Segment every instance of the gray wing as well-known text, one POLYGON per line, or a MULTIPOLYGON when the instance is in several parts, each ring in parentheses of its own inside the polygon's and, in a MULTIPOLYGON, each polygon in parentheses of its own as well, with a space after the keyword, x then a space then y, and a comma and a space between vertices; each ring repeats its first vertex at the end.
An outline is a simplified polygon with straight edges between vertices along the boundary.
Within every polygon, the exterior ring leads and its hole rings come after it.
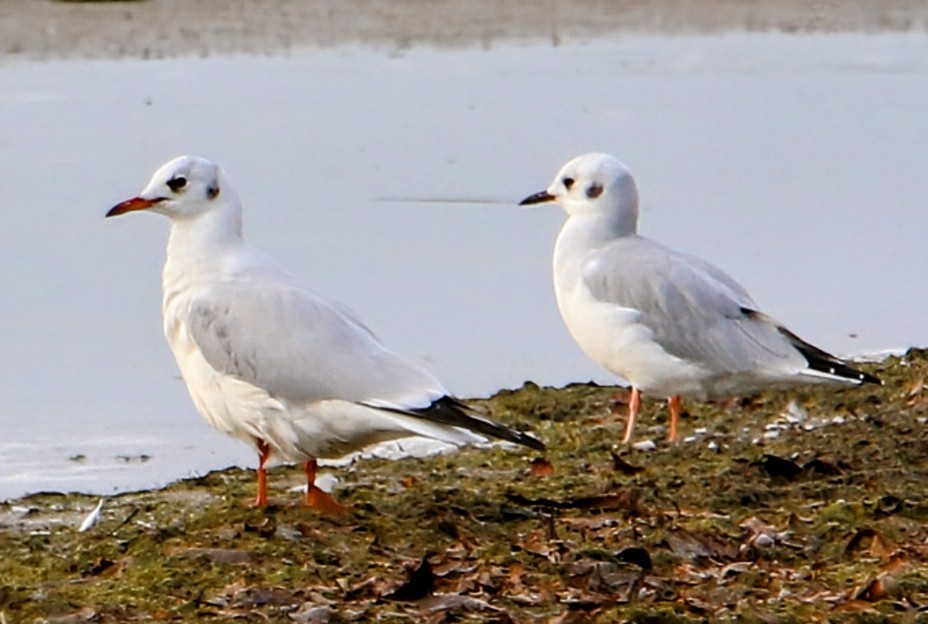
POLYGON ((700 364, 717 373, 737 373, 764 367, 776 369, 805 368, 805 360, 782 333, 780 327, 768 317, 757 313, 757 306, 740 284, 716 267, 696 257, 674 251, 642 237, 626 237, 590 253, 583 266, 584 283, 598 301, 638 310, 641 315, 639 322, 652 330, 654 340, 674 356, 700 364))
POLYGON ((235 282, 212 286, 195 298, 189 308, 186 324, 192 338, 209 364, 216 370, 262 388, 275 397, 294 403, 305 403, 330 399, 340 399, 383 407, 424 408, 447 393, 437 380, 426 371, 385 348, 370 331, 342 306, 315 293, 287 283, 262 283, 235 282))

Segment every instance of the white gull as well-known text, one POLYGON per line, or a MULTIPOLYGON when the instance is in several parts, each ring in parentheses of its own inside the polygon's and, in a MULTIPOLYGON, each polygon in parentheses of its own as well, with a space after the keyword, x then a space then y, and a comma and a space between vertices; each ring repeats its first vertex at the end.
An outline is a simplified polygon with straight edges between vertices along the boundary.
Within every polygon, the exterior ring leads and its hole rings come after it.
POLYGON ((521 206, 555 201, 568 215, 557 239, 553 256, 555 290, 560 313, 575 341, 589 357, 633 385, 623 443, 630 440, 643 393, 669 397, 670 419, 668 438, 675 441, 681 408, 680 397, 719 398, 804 383, 878 384, 880 380, 804 341, 760 310, 742 286, 720 269, 696 257, 672 250, 637 234, 638 194, 634 179, 627 168, 612 156, 595 152, 572 159, 562 167, 548 188, 521 201, 521 206))
POLYGON ((209 160, 184 155, 160 167, 142 193, 111 208, 106 217, 144 209, 168 216, 172 224, 163 273, 164 332, 196 408, 214 428, 256 447, 259 453, 257 505, 267 504, 266 463, 272 457, 306 464, 307 504, 325 511, 338 511, 337 503, 314 485, 318 458, 337 458, 378 442, 411 436, 423 436, 454 444, 481 442, 489 435, 537 449, 545 448, 536 438, 490 421, 451 396, 429 372, 385 348, 349 308, 305 287, 271 259, 246 245, 242 235, 242 211, 240 201, 222 170, 209 160))

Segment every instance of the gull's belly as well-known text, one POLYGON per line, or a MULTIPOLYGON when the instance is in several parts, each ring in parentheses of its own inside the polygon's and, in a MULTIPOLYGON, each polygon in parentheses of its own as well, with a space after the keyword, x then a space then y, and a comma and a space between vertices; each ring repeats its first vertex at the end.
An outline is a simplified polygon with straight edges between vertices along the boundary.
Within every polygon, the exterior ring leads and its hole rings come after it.
MULTIPOLYGON (((257 438, 254 422, 260 417, 261 405, 267 401, 266 392, 264 397, 250 396, 256 393, 236 388, 229 377, 216 371, 205 359, 182 325, 179 325, 173 335, 168 336, 169 343, 191 398, 198 411, 210 425, 219 431, 247 441, 257 438)), ((242 386, 249 385, 238 382, 242 386)))
POLYGON ((654 340, 653 332, 640 322, 641 313, 637 310, 598 301, 582 289, 570 295, 558 298, 561 314, 573 338, 588 356, 612 372, 626 379, 635 387, 646 393, 661 396, 683 395, 688 396, 705 396, 703 382, 710 374, 697 364, 672 355, 654 340))
POLYGON ((338 458, 374 443, 407 436, 412 434, 400 426, 389 413, 345 401, 328 400, 299 405, 290 405, 272 396, 264 390, 244 381, 217 371, 207 362, 182 323, 166 323, 165 332, 194 405, 205 420, 217 430, 251 444, 260 439, 270 444, 273 459, 288 461, 304 461, 310 458, 338 458))

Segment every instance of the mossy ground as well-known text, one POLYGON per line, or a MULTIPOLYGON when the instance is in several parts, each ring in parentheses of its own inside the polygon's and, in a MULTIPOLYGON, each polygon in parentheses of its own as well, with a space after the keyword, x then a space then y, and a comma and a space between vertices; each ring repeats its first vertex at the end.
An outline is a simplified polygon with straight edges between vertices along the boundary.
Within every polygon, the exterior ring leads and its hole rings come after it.
POLYGON ((624 407, 613 398, 617 389, 583 385, 553 390, 529 385, 482 402, 497 419, 534 430, 550 447, 546 454, 498 446, 425 459, 363 460, 340 472, 339 499, 354 511, 339 518, 321 517, 298 504, 301 471, 283 467, 271 473, 273 504, 267 509, 251 508, 255 476, 250 471, 226 470, 157 490, 107 497, 101 521, 86 533, 75 530, 98 496, 41 494, 0 505, 0 617, 6 622, 109 622, 133 620, 319 622, 373 621, 490 622, 898 622, 928 621, 928 385, 928 356, 913 350, 905 356, 865 367, 887 383, 855 389, 816 388, 769 394, 725 405, 687 403, 681 432, 694 438, 674 446, 663 441, 659 425, 667 413, 659 402, 646 403, 635 439, 656 441, 653 451, 620 447, 624 407))

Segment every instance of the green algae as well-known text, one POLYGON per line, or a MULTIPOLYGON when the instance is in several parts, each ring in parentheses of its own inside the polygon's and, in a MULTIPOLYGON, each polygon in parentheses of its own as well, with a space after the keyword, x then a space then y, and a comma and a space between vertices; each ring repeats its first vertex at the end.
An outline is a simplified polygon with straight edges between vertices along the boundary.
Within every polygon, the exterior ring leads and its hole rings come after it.
POLYGON ((0 505, 0 612, 7 622, 172 620, 177 621, 489 621, 632 622, 772 621, 785 622, 917 621, 928 601, 928 546, 928 464, 926 353, 916 350, 864 368, 884 378, 885 385, 842 390, 822 387, 773 393, 720 405, 688 402, 680 430, 688 441, 673 446, 663 441, 664 407, 647 401, 635 437, 657 442, 653 451, 620 446, 624 409, 613 388, 577 384, 556 390, 530 384, 477 403, 501 421, 535 431, 550 447, 544 455, 501 444, 423 459, 364 460, 338 471, 342 483, 335 494, 354 511, 339 518, 321 517, 299 505, 301 471, 284 467, 271 471, 272 504, 264 510, 248 506, 255 485, 252 471, 229 469, 155 490, 105 497, 101 522, 82 534, 75 529, 100 497, 45 493, 0 505), (398 600, 402 586, 417 600, 398 600))

